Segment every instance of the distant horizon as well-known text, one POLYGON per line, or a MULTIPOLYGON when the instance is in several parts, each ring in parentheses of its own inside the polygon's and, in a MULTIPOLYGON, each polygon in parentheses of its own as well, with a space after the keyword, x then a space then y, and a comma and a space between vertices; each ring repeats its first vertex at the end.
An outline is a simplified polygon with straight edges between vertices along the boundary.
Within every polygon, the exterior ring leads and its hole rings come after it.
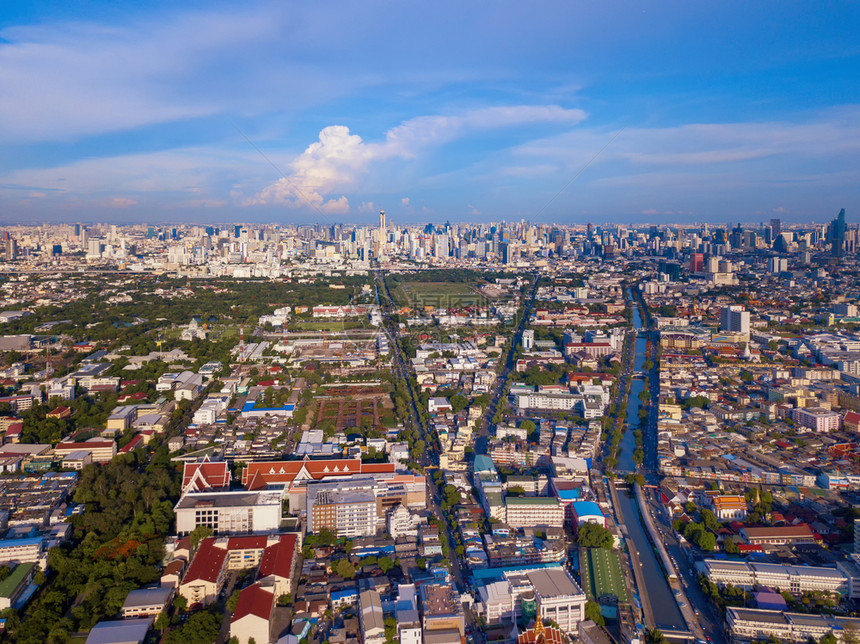
MULTIPOLYGON (((189 221, 149 221, 135 222, 103 220, 83 220, 23 222, 12 223, 0 221, 0 228, 54 226, 73 226, 78 224, 85 226, 150 227, 182 226, 187 227, 223 227, 244 226, 263 227, 267 226, 288 227, 309 227, 317 225, 328 227, 335 225, 354 227, 377 227, 379 222, 368 218, 367 223, 343 220, 333 220, 325 222, 277 221, 211 221, 207 222, 189 221)), ((664 226, 672 228, 697 228, 704 225, 715 228, 725 228, 739 225, 745 228, 760 228, 770 225, 770 219, 744 222, 740 221, 695 221, 686 223, 648 222, 650 221, 628 222, 589 221, 573 223, 546 221, 532 221, 525 219, 463 220, 457 221, 448 219, 438 220, 418 220, 410 223, 393 221, 389 217, 387 224, 389 228, 407 228, 430 225, 441 226, 447 223, 459 226, 474 226, 502 224, 519 224, 524 223, 537 226, 587 227, 590 223, 593 227, 616 226, 639 228, 655 226, 664 226)), ((782 227, 811 227, 826 226, 838 216, 838 211, 831 218, 821 221, 792 222, 778 217, 782 227)), ((846 224, 851 227, 852 223, 846 210, 846 224)), ((853 226, 859 226, 860 222, 854 222, 853 226)))
POLYGON ((803 3, 639 3, 632 0, 592 3, 550 0, 537 6, 503 0, 488 7, 442 0, 432 7, 383 1, 310 3, 269 0, 188 2, 105 0, 77 3, 30 0, 0 6, 0 217, 18 222, 132 221, 363 221, 384 207, 394 221, 527 219, 571 225, 589 222, 628 224, 654 218, 656 224, 781 219, 787 222, 827 221, 841 209, 860 211, 860 53, 851 24, 860 24, 860 4, 837 0, 821 12, 803 3))

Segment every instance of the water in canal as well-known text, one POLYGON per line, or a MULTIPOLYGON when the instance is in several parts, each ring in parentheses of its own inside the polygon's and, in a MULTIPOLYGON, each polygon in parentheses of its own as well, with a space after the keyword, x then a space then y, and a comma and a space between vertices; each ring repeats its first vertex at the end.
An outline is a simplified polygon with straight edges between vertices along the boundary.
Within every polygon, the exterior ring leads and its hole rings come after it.
POLYGON ((632 382, 628 401, 627 416, 626 422, 627 428, 622 438, 620 445, 620 451, 618 457, 618 470, 625 472, 634 472, 636 468, 633 457, 636 447, 634 431, 639 427, 639 420, 638 413, 641 406, 639 395, 644 389, 645 383, 642 378, 635 378, 632 382))
MULTIPOLYGON (((657 627, 662 630, 686 630, 686 624, 674 597, 663 569, 654 550, 639 512, 638 503, 634 497, 619 489, 620 512, 627 529, 629 537, 627 542, 628 548, 633 548, 637 550, 646 586, 639 589, 640 595, 647 594, 657 627)), ((635 448, 635 439, 634 432, 639 423, 639 410, 642 404, 638 397, 645 387, 645 379, 640 377, 632 380, 627 412, 627 430, 622 438, 618 469, 622 471, 635 471, 633 456, 635 448)), ((641 336, 635 342, 634 370, 639 371, 643 368, 646 357, 647 339, 641 336)), ((633 306, 633 327, 638 330, 643 328, 642 320, 638 306, 633 306)), ((628 291, 628 298, 633 302, 632 294, 628 291)))
POLYGON ((653 549, 640 515, 637 501, 623 489, 619 489, 619 508, 628 532, 627 548, 636 548, 641 565, 641 569, 647 587, 639 589, 640 595, 647 595, 654 617, 657 628, 663 631, 672 630, 686 630, 686 624, 671 590, 664 572, 653 549))
MULTIPOLYGON (((626 421, 627 429, 622 437, 618 459, 618 470, 626 472, 634 472, 636 467, 632 457, 636 448, 634 432, 639 426, 639 419, 638 414, 641 404, 639 400, 639 395, 644 389, 645 383, 643 378, 634 378, 631 383, 630 395, 629 395, 626 421)), ((646 358, 647 341, 645 337, 638 337, 635 342, 634 371, 641 371, 646 358)), ((641 330, 643 326, 639 307, 635 305, 635 301, 628 289, 628 300, 634 303, 632 320, 634 329, 641 330)))

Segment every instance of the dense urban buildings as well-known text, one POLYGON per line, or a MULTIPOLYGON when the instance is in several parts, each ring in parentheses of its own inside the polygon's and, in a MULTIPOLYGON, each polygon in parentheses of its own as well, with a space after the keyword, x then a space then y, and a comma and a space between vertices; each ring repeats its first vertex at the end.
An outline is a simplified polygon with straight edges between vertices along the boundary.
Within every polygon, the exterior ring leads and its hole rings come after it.
POLYGON ((0 267, 2 375, 0 469, 0 561, 9 571, 0 584, 9 632, 39 628, 28 613, 51 614, 40 587, 68 598, 74 628, 98 635, 121 618, 137 631, 183 638, 196 629, 240 641, 505 642, 556 639, 627 642, 713 640, 756 641, 768 632, 788 641, 847 636, 860 592, 854 509, 860 484, 860 360, 857 228, 847 223, 797 226, 774 220, 758 226, 559 226, 519 223, 402 226, 381 214, 379 226, 72 226, 8 228, 15 252, 0 267), (103 574, 104 570, 133 570, 121 594, 97 589, 79 612, 69 602, 103 574))

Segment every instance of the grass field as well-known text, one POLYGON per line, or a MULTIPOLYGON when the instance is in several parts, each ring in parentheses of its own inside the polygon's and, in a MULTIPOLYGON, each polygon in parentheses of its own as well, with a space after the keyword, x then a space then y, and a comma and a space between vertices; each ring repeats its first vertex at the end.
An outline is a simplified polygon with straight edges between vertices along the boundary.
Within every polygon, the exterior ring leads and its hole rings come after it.
POLYGON ((365 328, 365 324, 361 321, 356 319, 350 319, 346 320, 319 320, 297 321, 291 321, 288 325, 288 330, 293 331, 335 331, 365 328))
POLYGON ((617 551, 599 548, 581 549, 581 573, 585 592, 591 598, 596 600, 603 595, 615 595, 621 603, 628 600, 627 593, 622 570, 620 557, 617 551))
POLYGON ((405 282, 398 285, 392 295, 398 304, 420 309, 426 306, 441 308, 447 308, 465 306, 486 305, 486 298, 474 291, 469 285, 464 283, 438 282, 405 282))

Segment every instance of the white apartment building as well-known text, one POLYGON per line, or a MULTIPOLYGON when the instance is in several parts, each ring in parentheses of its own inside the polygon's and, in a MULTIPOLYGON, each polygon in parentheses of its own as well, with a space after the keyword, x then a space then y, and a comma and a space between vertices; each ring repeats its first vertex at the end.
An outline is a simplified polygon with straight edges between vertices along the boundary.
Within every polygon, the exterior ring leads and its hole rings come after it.
POLYGON ((840 617, 829 615, 816 615, 734 607, 728 607, 726 617, 726 622, 732 634, 732 640, 737 643, 751 642, 757 640, 766 640, 772 636, 784 642, 805 643, 810 637, 817 641, 826 634, 832 632, 839 642, 843 640, 846 625, 850 624, 856 633, 860 628, 860 618, 840 617))
POLYGON ((507 497, 505 501, 506 511, 506 523, 513 528, 540 526, 563 527, 564 521, 564 507, 557 497, 507 497))
POLYGON ((847 593, 849 589, 849 578, 841 571, 833 568, 783 565, 779 564, 710 560, 704 560, 705 575, 713 582, 719 585, 731 584, 738 587, 749 588, 756 585, 769 587, 793 593, 811 591, 847 593))
POLYGON ((210 527, 216 535, 275 532, 279 529, 282 510, 282 500, 280 491, 262 491, 258 492, 238 491, 218 492, 185 493, 175 505, 177 535, 186 535, 202 524, 210 527))
POLYGON ((744 334, 749 334, 750 330, 750 314, 742 306, 736 305, 721 308, 721 315, 720 330, 725 331, 744 334))

